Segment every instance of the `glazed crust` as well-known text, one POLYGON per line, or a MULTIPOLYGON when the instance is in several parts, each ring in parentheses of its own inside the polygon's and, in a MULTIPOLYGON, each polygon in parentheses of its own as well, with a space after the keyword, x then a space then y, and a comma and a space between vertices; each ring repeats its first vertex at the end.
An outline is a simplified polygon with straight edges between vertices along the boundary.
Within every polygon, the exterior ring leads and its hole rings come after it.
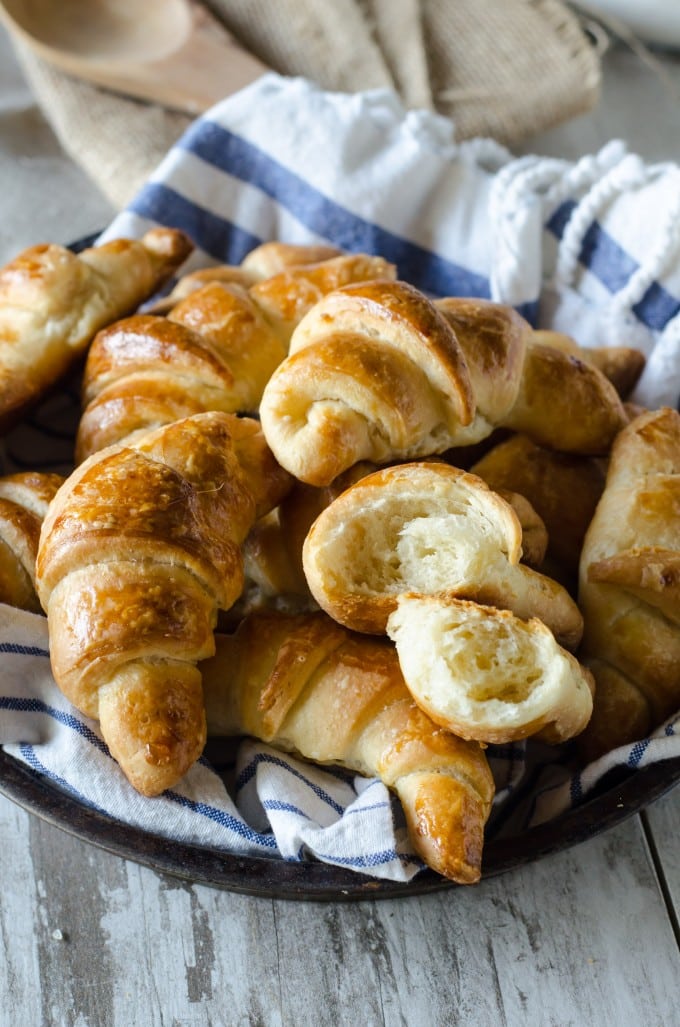
POLYGON ((30 471, 0 477, 0 601, 14 607, 39 612, 41 608, 35 590, 35 568, 41 525, 50 502, 63 482, 63 478, 57 474, 30 471))
POLYGON ((596 692, 592 734, 585 732, 583 741, 590 754, 605 751, 647 734, 675 711, 680 703, 680 593, 678 582, 680 551, 680 414, 668 407, 638 415, 620 435, 613 447, 605 489, 585 538, 580 568, 579 603, 584 615, 583 657, 592 665, 597 683, 604 678, 602 707, 596 692), (615 696, 620 695, 620 716, 615 696))
POLYGON ((196 272, 188 288, 177 288, 170 298, 167 319, 157 313, 139 315, 117 322, 97 335, 88 354, 83 383, 83 413, 78 431, 76 454, 78 462, 105 446, 119 442, 136 432, 209 410, 256 414, 266 384, 287 353, 289 338, 294 325, 324 293, 344 283, 377 275, 392 275, 395 269, 381 258, 360 255, 335 255, 315 263, 296 265, 293 260, 328 252, 326 248, 285 247, 278 243, 260 246, 239 269, 209 269, 199 278, 196 272), (278 271, 270 277, 260 277, 265 269, 278 271))
POLYGON ((140 240, 119 239, 76 253, 55 244, 39 245, 26 250, 0 271, 0 429, 11 427, 32 406, 57 384, 83 355, 98 330, 134 310, 169 278, 191 252, 192 245, 184 234, 175 230, 158 228, 150 231, 140 240))
POLYGON ((576 357, 587 363, 591 363, 600 370, 612 384, 622 399, 627 399, 637 383, 646 364, 646 358, 640 350, 622 346, 581 347, 575 340, 566 334, 550 330, 536 330, 533 336, 535 341, 576 357))
POLYGON ((206 737, 198 661, 212 654, 217 609, 228 609, 240 595, 244 577, 240 547, 257 516, 279 503, 289 481, 270 455, 257 424, 225 414, 208 412, 139 436, 130 445, 109 447, 84 461, 58 491, 43 523, 37 561, 37 590, 48 619, 52 667, 57 684, 80 711, 99 720, 105 740, 134 787, 147 796, 173 785, 200 755, 206 737))
POLYGON ((486 300, 457 298, 440 299, 436 304, 453 327, 466 357, 479 410, 492 424, 525 433, 536 443, 562 452, 599 454, 608 452, 615 435, 627 422, 622 402, 615 388, 592 357, 588 360, 575 344, 568 348, 562 336, 532 331, 529 326, 512 308, 486 300))
POLYGON ((316 762, 338 764, 362 774, 379 777, 401 799, 412 844, 419 855, 433 869, 458 883, 473 883, 480 878, 484 831, 494 792, 493 780, 481 746, 462 740, 436 726, 413 701, 405 685, 394 647, 388 642, 354 636, 321 613, 294 617, 259 613, 245 619, 234 636, 218 636, 216 655, 202 667, 210 734, 225 736, 246 734, 316 762))
POLYGON ((474 441, 487 430, 475 421, 474 398, 465 359, 454 333, 438 310, 421 292, 404 282, 376 281, 338 289, 316 304, 302 320, 291 337, 290 354, 273 375, 264 392, 260 410, 264 433, 279 462, 300 480, 321 487, 362 459, 380 463, 441 453, 456 440, 474 441))
POLYGON ((541 444, 566 452, 606 454, 616 434, 629 420, 615 388, 595 366, 535 341, 530 326, 512 308, 480 299, 447 298, 433 302, 407 283, 375 281, 342 288, 328 294, 307 313, 291 336, 289 355, 276 371, 264 391, 260 412, 266 437, 280 462, 300 480, 322 487, 360 459, 383 463, 429 456, 480 443, 498 427, 524 432, 541 444))
POLYGON ((199 269, 183 275, 175 284, 171 292, 154 303, 152 312, 167 314, 178 302, 209 283, 236 284, 247 288, 264 278, 270 277, 291 267, 317 263, 342 255, 342 251, 334 247, 321 244, 300 245, 288 244, 273 241, 261 244, 248 252, 240 265, 219 264, 199 269))
POLYGON ((470 467, 471 472, 482 477, 493 490, 513 489, 527 498, 546 526, 548 536, 547 557, 559 569, 560 579, 577 585, 578 569, 584 538, 604 488, 606 475, 606 461, 587 455, 562 453, 540 446, 524 435, 514 435, 495 446, 470 467))

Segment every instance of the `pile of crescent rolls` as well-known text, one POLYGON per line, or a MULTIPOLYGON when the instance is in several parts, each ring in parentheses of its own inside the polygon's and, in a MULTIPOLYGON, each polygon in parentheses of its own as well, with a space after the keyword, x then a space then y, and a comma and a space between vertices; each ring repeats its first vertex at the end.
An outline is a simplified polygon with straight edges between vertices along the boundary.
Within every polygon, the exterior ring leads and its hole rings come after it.
POLYGON ((47 615, 52 669, 58 686, 82 713, 98 720, 108 748, 134 788, 150 797, 174 785, 201 755, 207 736, 249 735, 308 759, 379 777, 400 798, 414 849, 428 866, 457 883, 478 881, 494 785, 485 753, 487 744, 537 737, 582 763, 648 733, 680 706, 680 415, 672 409, 645 411, 627 402, 644 365, 640 352, 620 347, 584 350, 566 335, 535 330, 511 308, 479 298, 427 298, 381 257, 341 252, 331 247, 264 243, 236 266, 221 265, 181 275, 193 244, 178 230, 158 228, 138 240, 115 240, 76 254, 56 245, 33 247, 0 270, 0 424, 6 433, 70 375, 82 381, 82 411, 68 477, 33 470, 0 479, 0 601, 47 615))

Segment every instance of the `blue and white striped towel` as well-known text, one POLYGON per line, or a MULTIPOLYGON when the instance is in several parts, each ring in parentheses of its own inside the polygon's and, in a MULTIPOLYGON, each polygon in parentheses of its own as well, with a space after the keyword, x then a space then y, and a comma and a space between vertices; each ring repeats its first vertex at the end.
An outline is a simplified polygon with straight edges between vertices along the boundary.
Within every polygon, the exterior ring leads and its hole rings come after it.
MULTIPOLYGON (((349 250, 380 253, 398 265, 400 275, 430 294, 482 295, 515 305, 534 325, 568 330, 584 345, 637 344, 649 359, 635 398, 648 405, 677 404, 680 387, 680 169, 673 164, 647 165, 617 141, 575 163, 538 157, 515 158, 489 139, 456 144, 453 123, 428 112, 405 112, 394 94, 382 91, 350 96, 325 93, 305 81, 268 75, 195 122, 126 211, 116 218, 103 237, 138 236, 155 223, 184 228, 198 245, 187 268, 213 262, 239 262, 249 249, 268 238, 300 243, 326 240, 349 250)), ((399 807, 381 783, 310 766, 251 742, 242 743, 232 772, 224 779, 203 758, 175 789, 154 800, 137 796, 114 764, 94 724, 77 714, 58 692, 50 674, 45 619, 0 607, 0 741, 8 752, 51 781, 113 817, 170 839, 292 860, 315 858, 393 880, 409 880, 422 868, 410 849, 399 807)), ((557 764, 545 766, 526 824, 548 820, 587 796, 612 766, 634 767, 680 754, 677 717, 648 739, 610 754, 573 777, 557 764)), ((529 742, 488 749, 498 788, 496 810, 506 814, 536 760, 529 742)))

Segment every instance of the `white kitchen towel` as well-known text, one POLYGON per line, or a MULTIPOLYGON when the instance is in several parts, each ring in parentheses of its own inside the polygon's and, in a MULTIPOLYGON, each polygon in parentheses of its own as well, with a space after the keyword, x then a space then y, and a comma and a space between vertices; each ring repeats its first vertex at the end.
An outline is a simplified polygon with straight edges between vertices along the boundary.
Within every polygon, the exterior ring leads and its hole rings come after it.
MULTIPOLYGON (((680 381, 680 172, 674 164, 647 165, 618 141, 575 163, 538 157, 516 158, 491 140, 480 139, 457 144, 451 121, 428 112, 405 112, 395 94, 382 90, 355 95, 325 93, 303 79, 284 79, 272 74, 227 100, 192 125, 131 204, 102 236, 139 236, 154 223, 183 228, 198 247, 185 269, 213 262, 238 263, 250 248, 269 238, 298 243, 329 241, 348 250, 380 253, 398 265, 400 275, 430 294, 481 295, 516 306, 534 325, 568 330, 582 344, 637 344, 649 358, 636 398, 649 405, 677 404, 680 381)), ((115 818, 168 838, 219 847, 231 852, 295 860, 313 857, 393 880, 408 880, 422 868, 410 848, 398 804, 381 783, 333 770, 314 768, 250 741, 240 747, 235 768, 224 779, 203 758, 177 787, 160 798, 144 799, 130 787, 110 757, 95 724, 78 715, 60 695, 50 675, 45 620, 0 607, 0 744, 33 771, 115 818)), ((532 742, 487 749, 498 787, 494 816, 507 813, 518 796, 529 811, 523 827, 549 819, 587 798, 613 765, 630 768, 680 755, 677 722, 674 718, 652 738, 618 750, 574 774, 550 755, 534 800, 526 804, 527 767, 535 778, 536 752, 532 742)), ((50 419, 35 417, 25 429, 28 447, 35 453, 36 432, 50 433, 50 419)), ((9 468, 22 463, 21 431, 8 446, 9 468)), ((53 438, 63 461, 64 433, 53 438)), ((76 408, 65 418, 75 425, 76 408)))
POLYGON ((629 344, 639 346, 649 359, 635 398, 648 406, 676 405, 680 391, 680 169, 674 162, 647 164, 618 140, 576 162, 533 156, 514 159, 506 149, 486 138, 456 143, 454 122, 427 111, 405 111, 395 93, 385 90, 349 95, 324 92, 303 79, 287 79, 271 74, 216 107, 190 127, 130 205, 109 228, 104 236, 137 235, 156 222, 185 229, 198 246, 186 269, 210 262, 238 263, 249 249, 268 238, 301 243, 328 240, 348 250, 379 253, 396 264, 402 277, 430 294, 483 295, 516 306, 534 325, 572 332, 581 345, 629 344))

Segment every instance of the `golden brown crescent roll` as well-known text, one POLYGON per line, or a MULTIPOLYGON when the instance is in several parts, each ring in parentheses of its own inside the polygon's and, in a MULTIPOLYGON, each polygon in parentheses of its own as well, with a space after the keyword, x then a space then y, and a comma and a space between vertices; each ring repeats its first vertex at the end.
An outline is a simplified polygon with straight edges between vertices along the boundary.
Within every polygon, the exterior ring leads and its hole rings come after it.
POLYGON ((378 281, 346 287, 329 294, 308 312, 292 335, 289 357, 277 368, 264 391, 260 411, 263 430, 279 462, 298 479, 322 487, 358 461, 382 463, 443 452, 455 438, 472 442, 486 429, 475 424, 475 404, 465 360, 454 333, 430 301, 415 288, 403 282, 378 281))
POLYGON ((255 413, 267 379, 285 356, 285 348, 246 291, 238 286, 211 282, 176 304, 167 318, 146 314, 120 320, 97 334, 89 350, 83 378, 83 410, 76 439, 76 458, 78 462, 103 447, 120 442, 134 433, 201 412, 220 410, 227 413, 255 413))
POLYGON ((258 280, 254 274, 240 266, 224 265, 218 265, 210 267, 197 269, 182 276, 175 284, 171 291, 145 307, 145 312, 149 314, 168 315, 178 303, 205 286, 214 283, 230 286, 234 285, 247 289, 258 280))
POLYGON ((596 682, 592 735, 585 731, 582 742, 592 756, 645 735, 680 707, 680 429, 680 414, 669 407, 641 414, 622 431, 612 449, 606 486, 585 538, 581 562, 579 600, 585 621, 581 657, 592 666, 596 682))
POLYGON ((287 354, 288 337, 293 324, 324 292, 343 282, 376 274, 388 274, 391 266, 381 259, 362 255, 346 255, 309 265, 291 266, 273 277, 258 282, 258 289, 247 290, 235 282, 209 281, 174 304, 167 318, 146 314, 120 321, 98 334, 89 350, 83 385, 84 408, 76 444, 76 456, 79 461, 102 447, 120 442, 134 432, 209 410, 256 414, 266 382, 287 354))
POLYGON ((41 607, 35 591, 35 566, 41 526, 49 503, 64 480, 59 474, 30 471, 0 477, 0 601, 9 605, 34 612, 41 612, 41 607))
POLYGON ((574 648, 580 640, 583 623, 578 608, 564 588, 552 580, 520 563, 522 539, 520 522, 513 508, 476 476, 441 463, 418 462, 383 468, 345 490, 320 514, 309 531, 303 547, 303 566, 309 587, 318 604, 338 622, 356 631, 384 633, 388 618, 403 592, 464 598, 511 611, 523 618, 538 616, 567 648, 574 648))
POLYGON ((99 719, 104 739, 135 789, 152 796, 173 785, 201 754, 205 739, 205 719, 198 661, 214 652, 213 632, 218 609, 227 609, 238 598, 244 581, 240 546, 255 519, 280 500, 289 482, 268 452, 257 423, 220 413, 201 414, 139 436, 127 446, 108 447, 83 462, 58 491, 43 523, 37 561, 37 591, 48 618, 51 660, 56 683, 76 707, 88 716, 99 719))
POLYGON ((497 426, 523 431, 542 444, 567 451, 606 454, 617 431, 628 421, 617 391, 598 369, 550 348, 533 343, 531 326, 511 308, 485 301, 447 298, 434 303, 406 282, 377 282, 343 287, 325 296, 304 316, 291 336, 289 356, 276 370, 265 389, 260 410, 264 433, 279 462, 299 479, 321 487, 359 459, 383 463, 435 455, 458 446, 467 448, 489 436, 497 426))
POLYGON ((294 617, 254 614, 244 620, 234 635, 217 637, 216 655, 202 666, 209 733, 218 736, 248 735, 321 764, 337 764, 369 777, 379 777, 400 798, 414 850, 431 868, 458 883, 474 883, 480 877, 484 832, 494 792, 493 779, 482 748, 439 728, 417 707, 405 686, 394 647, 389 642, 354 636, 320 613, 294 617))
POLYGON ((226 284, 235 284, 248 287, 262 279, 270 277, 292 266, 317 263, 342 255, 342 251, 334 247, 321 244, 297 245, 272 241, 261 244, 250 251, 240 265, 220 264, 195 270, 184 275, 178 280, 169 294, 155 302, 148 312, 159 313, 167 313, 181 300, 208 283, 215 282, 226 284))
POLYGON ((470 467, 470 471, 484 479, 493 490, 512 489, 526 497, 547 528, 548 541, 546 553, 551 566, 561 581, 576 588, 579 563, 584 537, 604 488, 607 464, 599 457, 562 453, 540 446, 524 435, 515 435, 501 442, 470 467))
POLYGON ((250 250, 241 263, 241 267, 253 275, 256 280, 263 280, 293 267, 318 264, 345 255, 341 249, 327 244, 298 244, 284 243, 276 240, 263 243, 250 250))
POLYGON ((628 421, 624 406, 613 385, 598 368, 547 346, 531 343, 528 347, 516 404, 502 423, 506 427, 527 435, 540 445, 563 452, 591 455, 606 455, 616 435, 628 421))
POLYGON ((557 643, 548 628, 536 618, 525 621, 506 610, 499 610, 467 601, 405 594, 399 597, 397 606, 389 618, 386 630, 395 643, 405 681, 416 702, 437 723, 461 737, 495 744, 537 736, 551 744, 564 742, 582 731, 591 717, 593 682, 589 671, 557 643))
POLYGON ((297 266, 292 264, 273 275, 261 279, 250 288, 250 294, 254 300, 288 347, 293 331, 302 318, 319 300, 330 292, 347 285, 375 280, 393 280, 396 276, 396 268, 382 257, 359 253, 355 254, 343 254, 314 263, 297 266))
POLYGON ((646 699, 633 682, 611 664, 595 659, 587 659, 587 664, 595 683, 595 700, 593 712, 586 728, 577 740, 577 750, 582 763, 586 765, 625 741, 629 742, 646 737, 652 729, 649 705, 646 699), (616 738, 612 733, 612 725, 616 725, 616 738))
POLYGON ((140 240, 118 239, 76 253, 55 244, 39 245, 26 250, 0 270, 0 429, 9 427, 63 377, 83 354, 99 329, 134 310, 155 292, 189 255, 193 246, 184 234, 176 230, 158 228, 150 231, 140 240))
POLYGON ((500 487, 492 489, 511 506, 519 520, 522 538, 522 548, 521 561, 531 568, 539 569, 544 561, 549 539, 545 523, 533 506, 525 496, 510 489, 500 487))
POLYGON ((614 386, 596 366, 551 346, 542 344, 526 322, 517 326, 522 319, 510 308, 486 300, 448 297, 437 301, 436 305, 453 327, 465 355, 480 409, 493 424, 526 434, 536 443, 559 451, 586 454, 606 454, 616 434, 628 421, 622 402, 614 386), (495 379, 499 371, 503 367, 508 393, 501 407, 497 407, 495 379), (506 336, 515 337, 523 334, 523 347, 516 343, 512 348, 505 340, 506 336))
POLYGON ((344 489, 377 469, 375 465, 368 463, 358 463, 337 478, 329 486, 318 488, 296 481, 277 508, 258 521, 249 534, 243 546, 246 579, 259 589, 263 599, 285 596, 311 597, 302 565, 302 548, 309 529, 316 518, 344 489))
POLYGON ((533 334, 532 341, 560 350, 568 355, 594 365, 611 381, 619 395, 625 400, 633 390, 645 368, 646 358, 641 351, 631 347, 615 346, 593 347, 582 347, 572 338, 566 334, 550 330, 536 330, 533 334))

